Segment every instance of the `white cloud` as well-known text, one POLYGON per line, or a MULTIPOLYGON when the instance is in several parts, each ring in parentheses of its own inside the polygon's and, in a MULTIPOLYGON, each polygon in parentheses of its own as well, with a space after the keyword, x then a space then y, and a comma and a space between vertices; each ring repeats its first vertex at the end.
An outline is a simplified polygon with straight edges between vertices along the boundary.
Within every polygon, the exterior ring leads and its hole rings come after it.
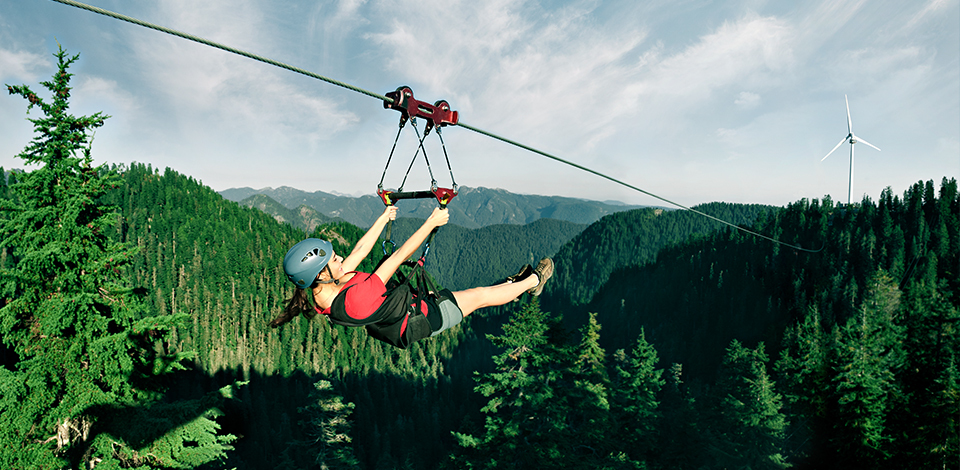
POLYGON ((311 49, 319 48, 321 60, 325 64, 338 64, 348 61, 349 51, 346 44, 358 35, 357 31, 369 25, 369 19, 364 16, 363 8, 366 4, 367 0, 344 0, 329 8, 322 2, 317 2, 307 17, 305 41, 309 43, 311 49))
POLYGON ((502 1, 496 2, 461 2, 444 3, 443 8, 416 8, 406 4, 390 9, 390 26, 386 32, 371 34, 369 38, 385 49, 389 68, 404 80, 426 83, 423 100, 433 93, 446 99, 471 122, 497 123, 498 127, 542 141, 552 141, 561 146, 596 139, 609 132, 606 126, 631 108, 622 106, 621 95, 636 69, 635 50, 647 36, 643 29, 634 27, 615 34, 598 28, 591 5, 574 5, 551 11, 531 2, 502 1), (422 28, 425 23, 438 27, 422 28))
POLYGON ((761 104, 761 98, 759 94, 744 91, 740 93, 734 103, 737 106, 744 109, 750 109, 755 108, 761 104))
POLYGON ((438 2, 408 1, 403 2, 381 1, 372 7, 376 13, 374 23, 386 25, 383 30, 376 29, 367 36, 374 44, 382 47, 387 68, 402 78, 423 83, 436 93, 446 95, 454 89, 477 82, 485 74, 497 72, 499 58, 512 55, 518 47, 525 47, 526 34, 533 26, 521 13, 524 1, 498 0, 487 2, 460 1, 438 2), (467 79, 469 83, 459 83, 457 79, 467 79))
POLYGON ((129 114, 129 113, 141 107, 137 98, 119 86, 116 81, 97 77, 86 77, 76 84, 73 94, 75 97, 74 102, 81 106, 87 102, 93 102, 107 110, 107 115, 115 112, 108 109, 119 109, 129 114))
POLYGON ((848 51, 838 58, 836 66, 844 74, 851 76, 861 75, 866 76, 882 76, 904 67, 912 65, 924 60, 926 53, 919 47, 913 46, 894 48, 865 48, 848 51))
MULTIPOLYGON (((157 96, 162 108, 169 108, 180 127, 199 138, 210 132, 236 133, 248 140, 263 138, 302 138, 309 142, 330 138, 360 121, 353 112, 341 108, 341 100, 327 98, 315 92, 316 88, 305 88, 297 75, 263 63, 177 38, 165 37, 161 39, 134 31, 131 40, 142 73, 140 77, 149 89, 137 91, 138 95, 146 92, 157 96)), ((254 1, 231 2, 204 2, 199 13, 184 14, 196 8, 177 8, 185 2, 163 2, 160 15, 168 17, 165 22, 204 38, 256 54, 269 56, 271 24, 266 23, 268 5, 259 5, 254 1), (208 20, 212 17, 221 18, 216 23, 208 20)))
POLYGON ((724 24, 715 32, 701 37, 697 43, 678 54, 664 59, 655 68, 656 72, 651 79, 650 93, 682 96, 684 101, 696 103, 708 98, 715 90, 735 84, 746 84, 758 82, 770 74, 787 72, 793 64, 792 42, 793 32, 787 23, 776 18, 750 15, 737 21, 724 24))
POLYGON ((904 23, 903 30, 906 31, 911 31, 925 21, 940 14, 945 10, 955 4, 957 0, 930 0, 924 7, 904 23))
POLYGON ((45 72, 50 68, 51 63, 45 56, 22 51, 11 51, 0 47, 0 80, 5 81, 18 80, 28 82, 32 82, 37 80, 41 72, 45 72))

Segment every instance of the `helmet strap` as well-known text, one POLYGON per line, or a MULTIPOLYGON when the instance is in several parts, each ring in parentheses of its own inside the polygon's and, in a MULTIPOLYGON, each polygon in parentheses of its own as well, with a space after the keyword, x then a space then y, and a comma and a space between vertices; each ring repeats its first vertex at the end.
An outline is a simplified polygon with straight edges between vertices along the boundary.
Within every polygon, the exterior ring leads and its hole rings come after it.
POLYGON ((336 285, 339 285, 339 279, 334 279, 332 275, 332 271, 330 269, 328 264, 324 269, 327 270, 329 277, 330 275, 330 280, 325 281, 321 281, 317 280, 316 282, 319 284, 328 284, 332 283, 336 285))

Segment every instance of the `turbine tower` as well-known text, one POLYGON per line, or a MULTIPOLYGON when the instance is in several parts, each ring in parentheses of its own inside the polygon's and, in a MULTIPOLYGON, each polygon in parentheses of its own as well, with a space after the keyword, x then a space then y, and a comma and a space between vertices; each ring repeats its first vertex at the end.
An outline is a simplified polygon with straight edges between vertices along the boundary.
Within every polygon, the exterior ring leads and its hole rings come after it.
POLYGON ((845 98, 847 113, 848 135, 837 144, 826 156, 821 159, 821 163, 823 161, 845 142, 850 142, 850 148, 849 178, 848 187, 848 206, 851 202, 852 188, 852 183, 854 170, 854 145, 859 142, 867 145, 879 151, 879 148, 858 137, 853 133, 852 126, 852 121, 850 115, 849 104, 846 94, 845 98))

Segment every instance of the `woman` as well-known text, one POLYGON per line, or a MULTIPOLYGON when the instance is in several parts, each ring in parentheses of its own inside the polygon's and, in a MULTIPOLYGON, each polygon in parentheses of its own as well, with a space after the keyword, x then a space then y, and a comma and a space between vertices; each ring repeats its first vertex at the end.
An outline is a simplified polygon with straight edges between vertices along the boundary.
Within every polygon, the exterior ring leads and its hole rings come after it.
POLYGON ((542 259, 535 270, 527 265, 517 274, 498 285, 453 292, 446 289, 422 299, 387 294, 386 285, 403 262, 411 257, 433 230, 448 223, 448 210, 437 208, 416 232, 371 274, 354 271, 374 247, 387 223, 396 218, 397 208, 389 205, 346 257, 334 253, 331 242, 309 238, 293 246, 285 256, 283 265, 286 275, 298 288, 287 302, 283 313, 269 324, 274 328, 303 313, 309 317, 319 314, 326 315, 334 322, 346 326, 365 326, 372 336, 402 348, 422 338, 435 335, 459 324, 462 319, 480 308, 506 304, 526 292, 539 297, 545 282, 553 275, 553 262, 548 258, 542 259))

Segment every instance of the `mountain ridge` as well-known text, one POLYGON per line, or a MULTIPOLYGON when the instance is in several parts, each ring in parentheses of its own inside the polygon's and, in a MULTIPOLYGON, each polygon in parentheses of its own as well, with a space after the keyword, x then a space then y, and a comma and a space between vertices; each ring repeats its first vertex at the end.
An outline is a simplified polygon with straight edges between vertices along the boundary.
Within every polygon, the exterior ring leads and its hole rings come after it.
MULTIPOLYGON (((452 224, 468 228, 477 228, 501 224, 523 225, 531 223, 541 218, 551 218, 579 224, 591 224, 606 215, 649 206, 630 205, 615 201, 596 201, 558 196, 527 195, 512 193, 506 190, 481 187, 461 187, 455 200, 449 206, 452 224)), ((287 186, 276 188, 231 188, 217 192, 226 199, 249 206, 255 204, 248 199, 257 195, 267 196, 287 209, 296 209, 302 206, 310 207, 320 215, 335 219, 339 218, 361 227, 369 227, 382 211, 383 204, 379 197, 368 195, 357 197, 343 196, 321 191, 308 192, 287 186)), ((432 200, 423 199, 398 202, 402 217, 426 219, 436 205, 432 200)))

